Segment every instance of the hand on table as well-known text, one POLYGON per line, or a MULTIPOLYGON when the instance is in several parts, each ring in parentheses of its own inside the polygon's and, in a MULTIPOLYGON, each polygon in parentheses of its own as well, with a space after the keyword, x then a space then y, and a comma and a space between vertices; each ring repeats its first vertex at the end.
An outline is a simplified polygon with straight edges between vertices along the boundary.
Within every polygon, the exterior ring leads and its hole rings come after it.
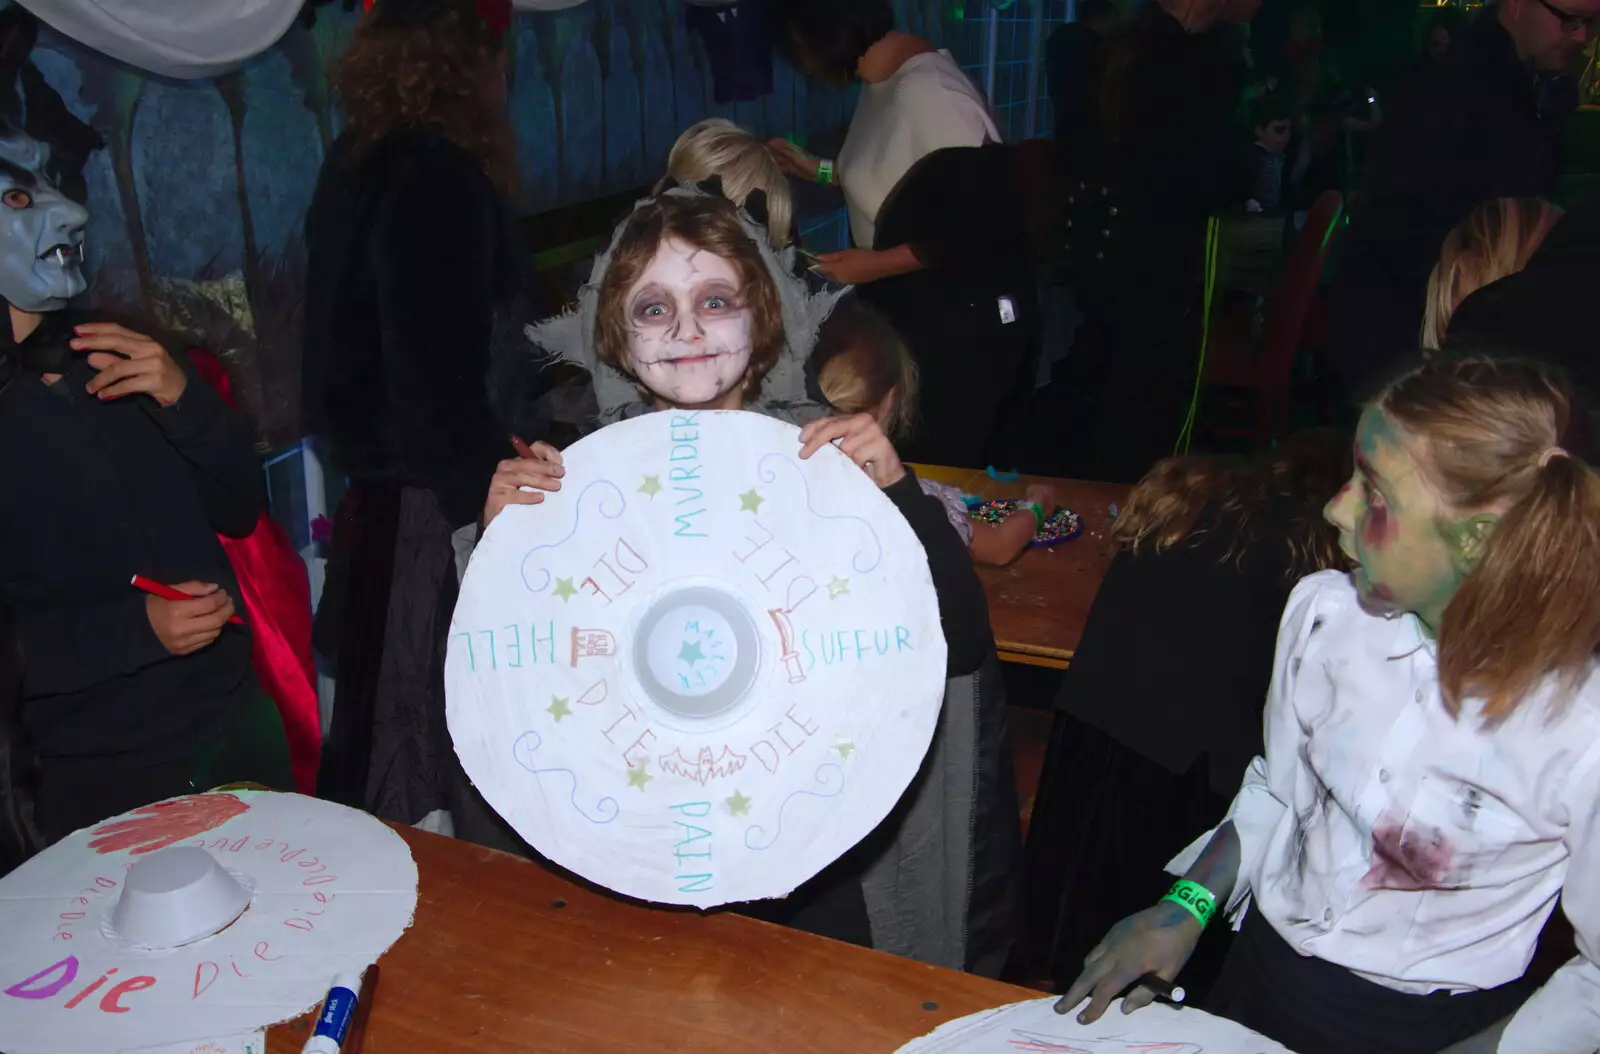
POLYGON ((811 155, 786 139, 776 138, 767 141, 766 148, 786 175, 808 182, 816 182, 820 167, 818 158, 811 155))
POLYGON ((565 472, 561 452, 541 441, 530 445, 513 436, 512 443, 520 456, 500 462, 491 481, 483 517, 485 530, 507 505, 537 505, 544 500, 544 492, 560 491, 565 472))
MULTIPOLYGON (((1194 951, 1203 930, 1199 922, 1180 905, 1163 902, 1117 923, 1086 958, 1084 971, 1055 1006, 1056 1013, 1068 1014, 1088 997, 1090 1003, 1077 1019, 1083 1024, 1091 1024, 1100 1018, 1113 1000, 1147 973, 1169 980, 1175 979, 1194 951)), ((1150 1004, 1156 995, 1147 988, 1139 988, 1129 993, 1122 1003, 1123 1013, 1131 1013, 1150 1004)))
POLYGON ((179 592, 191 595, 195 599, 169 600, 154 596, 145 597, 147 616, 158 640, 172 655, 185 656, 202 650, 215 642, 230 618, 237 613, 234 602, 227 592, 214 583, 191 581, 174 586, 179 592))
POLYGON ((137 393, 148 394, 164 407, 177 403, 187 386, 188 376, 161 345, 151 338, 115 324, 89 323, 76 326, 70 346, 76 351, 91 351, 86 361, 99 373, 87 384, 87 391, 103 400, 110 400, 137 393))
POLYGON ((807 459, 824 446, 837 440, 839 449, 860 467, 881 488, 887 488, 905 478, 906 470, 892 444, 873 415, 863 413, 844 417, 826 418, 811 422, 801 430, 801 459, 807 459))

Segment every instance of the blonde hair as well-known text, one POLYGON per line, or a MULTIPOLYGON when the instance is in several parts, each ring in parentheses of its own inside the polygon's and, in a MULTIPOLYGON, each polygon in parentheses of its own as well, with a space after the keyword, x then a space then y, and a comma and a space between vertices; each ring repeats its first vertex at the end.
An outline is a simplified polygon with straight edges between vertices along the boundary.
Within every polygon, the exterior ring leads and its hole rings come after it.
POLYGON ((1559 674, 1563 696, 1569 696, 1587 676, 1600 636, 1600 479, 1586 462, 1590 427, 1564 378, 1551 367, 1527 361, 1440 357, 1402 376, 1381 395, 1376 406, 1406 434, 1415 455, 1449 507, 1466 512, 1504 507, 1473 566, 1444 611, 1438 629, 1440 685, 1447 709, 1457 715, 1463 697, 1484 698, 1484 720, 1490 727, 1506 719, 1549 674, 1559 674))
POLYGON ((1287 437, 1270 455, 1248 459, 1237 457, 1181 457, 1161 461, 1132 489, 1112 529, 1112 539, 1121 547, 1136 553, 1150 548, 1158 554, 1219 528, 1232 532, 1224 559, 1237 562, 1262 538, 1261 517, 1274 507, 1288 511, 1288 532, 1280 539, 1287 549, 1286 576, 1293 581, 1319 570, 1344 566, 1336 530, 1326 522, 1321 510, 1352 474, 1352 449, 1347 435, 1333 430, 1314 430, 1287 437))
POLYGON ((725 119, 711 118, 693 125, 678 138, 669 156, 666 172, 670 178, 697 182, 720 176, 725 195, 742 208, 752 191, 761 190, 766 198, 769 239, 775 248, 780 248, 793 240, 794 207, 787 178, 763 143, 752 134, 725 119))
POLYGON ((1517 273, 1525 267, 1563 212, 1558 206, 1539 198, 1501 198, 1480 204, 1447 235, 1428 283, 1421 343, 1425 349, 1439 350, 1454 312, 1468 295, 1494 282, 1517 273))
POLYGON ((892 403, 882 427, 891 440, 901 440, 915 431, 918 394, 918 368, 901 336, 881 315, 857 301, 838 308, 822 326, 812 361, 821 391, 835 414, 874 413, 892 394, 892 403))

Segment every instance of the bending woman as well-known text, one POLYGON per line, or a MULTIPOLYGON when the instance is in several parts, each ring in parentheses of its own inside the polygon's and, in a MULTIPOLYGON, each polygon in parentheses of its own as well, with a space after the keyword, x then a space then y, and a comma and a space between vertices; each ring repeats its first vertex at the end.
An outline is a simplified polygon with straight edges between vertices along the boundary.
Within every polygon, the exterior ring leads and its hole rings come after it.
POLYGON ((854 248, 818 256, 818 268, 836 281, 857 286, 859 295, 886 316, 909 344, 923 380, 918 414, 926 426, 907 456, 938 463, 978 468, 992 459, 991 436, 1018 384, 1032 379, 1027 363, 1035 342, 1035 289, 1028 253, 1015 234, 1022 226, 1021 190, 1010 149, 997 145, 1001 137, 987 103, 947 51, 895 28, 889 0, 780 0, 778 11, 797 67, 832 85, 862 81, 859 101, 837 162, 812 157, 782 139, 767 144, 787 172, 799 179, 840 185, 847 205, 854 248))

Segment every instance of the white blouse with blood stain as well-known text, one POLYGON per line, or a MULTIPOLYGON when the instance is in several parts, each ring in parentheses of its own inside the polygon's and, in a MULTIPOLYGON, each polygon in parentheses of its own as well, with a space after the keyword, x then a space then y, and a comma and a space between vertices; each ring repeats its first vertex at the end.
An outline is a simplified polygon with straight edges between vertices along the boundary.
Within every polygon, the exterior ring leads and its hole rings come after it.
MULTIPOLYGON (((1255 907, 1293 947, 1401 992, 1466 991, 1495 987, 1520 977, 1559 896, 1582 951, 1516 1015, 1501 1050, 1592 1051, 1600 1046, 1600 971, 1592 961, 1600 950, 1600 678, 1591 677, 1564 706, 1552 677, 1501 726, 1486 730, 1477 716, 1482 702, 1468 699, 1459 718, 1447 713, 1439 690, 1436 647, 1413 616, 1386 618, 1364 612, 1346 574, 1325 571, 1298 584, 1282 620, 1265 721, 1265 756, 1254 760, 1229 813, 1241 843, 1241 877, 1230 908, 1252 895, 1255 907)), ((1198 856, 1209 834, 1172 862, 1171 871, 1182 874, 1198 856)))

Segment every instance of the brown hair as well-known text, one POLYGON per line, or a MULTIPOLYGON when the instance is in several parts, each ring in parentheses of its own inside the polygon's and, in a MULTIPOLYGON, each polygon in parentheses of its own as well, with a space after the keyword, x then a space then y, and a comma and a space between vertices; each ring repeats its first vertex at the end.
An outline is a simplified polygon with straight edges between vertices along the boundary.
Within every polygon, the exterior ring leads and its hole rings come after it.
POLYGON ((1114 526, 1112 540, 1136 553, 1148 546, 1158 553, 1212 530, 1225 529, 1234 532, 1225 559, 1237 561, 1262 538, 1260 516, 1269 506, 1280 502, 1292 510, 1288 532, 1282 539, 1288 550, 1287 576, 1294 580, 1319 570, 1343 566, 1337 531, 1326 522, 1321 510, 1352 475, 1352 452, 1348 434, 1322 428, 1289 436, 1269 456, 1256 458, 1200 457, 1170 458, 1158 464, 1133 488, 1114 526))
POLYGON ((513 130, 505 106, 491 99, 482 74, 503 55, 504 35, 485 23, 471 0, 434 0, 430 3, 381 0, 360 19, 332 77, 347 119, 347 134, 358 155, 398 130, 426 130, 447 139, 472 156, 504 195, 515 198, 520 192, 513 130))
POLYGON ((918 394, 918 368, 899 333, 880 314, 857 301, 837 308, 820 330, 812 362, 823 395, 837 414, 873 413, 892 392, 894 399, 882 428, 891 440, 899 441, 915 431, 918 394))
MULTIPOLYGON (((738 275, 744 300, 741 306, 750 309, 752 349, 743 398, 748 403, 759 394, 761 382, 777 362, 785 346, 786 339, 778 290, 757 246, 741 225, 735 207, 727 199, 669 194, 661 196, 638 208, 612 248, 612 260, 602 281, 598 298, 595 343, 599 359, 637 382, 628 362, 628 293, 651 264, 662 242, 675 240, 729 261, 738 275)), ((640 395, 648 401, 654 398, 641 386, 640 395)))
POLYGON ((1428 283, 1421 343, 1424 348, 1436 350, 1441 346, 1451 318, 1463 300, 1478 289, 1523 270, 1563 212, 1558 206, 1538 198, 1502 198, 1481 204, 1447 235, 1428 283))
POLYGON ((1503 509, 1476 562, 1445 609, 1438 630, 1440 684, 1446 706, 1454 715, 1468 695, 1485 699, 1484 718, 1491 725, 1507 719, 1548 674, 1559 674, 1563 695, 1569 695, 1586 676, 1600 637, 1600 482, 1586 461, 1590 429, 1566 380, 1551 367, 1527 361, 1468 357, 1434 359, 1392 383, 1376 404, 1412 441, 1412 450, 1449 507, 1466 513, 1503 509))
POLYGON ((761 140, 733 123, 722 118, 710 118, 697 123, 682 133, 672 148, 667 164, 668 178, 698 183, 714 176, 721 178, 724 195, 742 208, 752 191, 760 190, 765 194, 767 210, 766 224, 773 247, 782 247, 793 239, 794 208, 789 180, 761 140))

